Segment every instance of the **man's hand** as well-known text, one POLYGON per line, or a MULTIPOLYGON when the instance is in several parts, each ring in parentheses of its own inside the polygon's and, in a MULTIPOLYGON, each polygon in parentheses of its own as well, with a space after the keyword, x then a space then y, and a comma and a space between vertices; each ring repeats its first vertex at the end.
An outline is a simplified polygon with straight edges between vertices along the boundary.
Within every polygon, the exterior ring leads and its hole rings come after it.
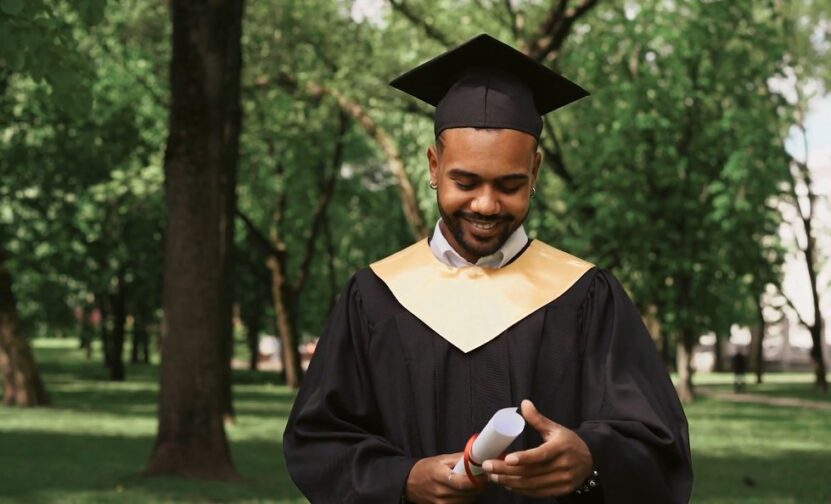
POLYGON ((460 453, 442 455, 421 459, 412 468, 407 479, 406 492, 406 497, 408 501, 416 503, 449 503, 457 504, 473 502, 477 498, 479 492, 465 474, 452 474, 452 468, 464 453, 460 453))
POLYGON ((562 496, 570 493, 577 489, 591 473, 593 465, 592 456, 587 446, 576 433, 543 416, 529 400, 524 400, 521 405, 522 414, 526 421, 541 434, 543 442, 540 446, 528 450, 512 453, 506 456, 504 460, 489 460, 482 465, 488 476, 489 480, 519 494, 534 497, 562 496))

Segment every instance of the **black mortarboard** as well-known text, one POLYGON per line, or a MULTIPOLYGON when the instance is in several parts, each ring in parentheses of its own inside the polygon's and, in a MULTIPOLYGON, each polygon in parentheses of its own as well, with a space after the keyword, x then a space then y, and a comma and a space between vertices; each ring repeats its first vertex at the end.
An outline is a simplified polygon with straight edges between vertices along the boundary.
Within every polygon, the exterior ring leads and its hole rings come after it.
POLYGON ((542 128, 541 116, 590 94, 579 86, 506 44, 486 34, 482 34, 442 54, 395 78, 390 85, 436 107, 434 125, 436 137, 445 129, 465 127, 482 128, 503 128, 519 130, 539 138, 542 128))

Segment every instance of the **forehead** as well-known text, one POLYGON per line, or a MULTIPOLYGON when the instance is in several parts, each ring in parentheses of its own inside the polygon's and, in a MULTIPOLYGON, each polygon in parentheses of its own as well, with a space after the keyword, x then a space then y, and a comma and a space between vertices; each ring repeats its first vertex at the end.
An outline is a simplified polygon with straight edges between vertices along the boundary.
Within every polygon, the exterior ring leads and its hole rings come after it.
POLYGON ((443 131, 441 135, 442 150, 440 163, 447 169, 460 168, 466 171, 479 173, 483 176, 498 176, 502 173, 511 173, 520 170, 530 170, 535 152, 536 142, 534 137, 526 133, 510 129, 489 129, 456 128, 443 131))

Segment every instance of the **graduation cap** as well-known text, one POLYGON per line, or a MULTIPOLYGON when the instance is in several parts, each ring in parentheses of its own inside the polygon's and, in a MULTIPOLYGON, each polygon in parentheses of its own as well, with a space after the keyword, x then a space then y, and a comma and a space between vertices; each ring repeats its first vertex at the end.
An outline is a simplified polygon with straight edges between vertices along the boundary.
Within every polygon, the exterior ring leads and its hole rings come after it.
POLYGON ((390 85, 436 107, 434 126, 436 137, 445 129, 466 127, 479 128, 505 128, 523 131, 539 139, 542 128, 541 116, 588 95, 584 89, 508 45, 486 34, 481 34, 395 78, 390 85))

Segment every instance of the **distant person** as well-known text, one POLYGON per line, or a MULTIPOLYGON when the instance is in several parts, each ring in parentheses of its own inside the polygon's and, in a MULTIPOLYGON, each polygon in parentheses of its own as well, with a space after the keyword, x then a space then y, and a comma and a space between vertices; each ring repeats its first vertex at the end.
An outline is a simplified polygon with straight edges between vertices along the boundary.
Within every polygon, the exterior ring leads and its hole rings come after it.
POLYGON ((747 361, 745 355, 741 350, 737 350, 731 359, 731 365, 734 376, 734 391, 737 393, 745 391, 745 374, 747 370, 747 361))

